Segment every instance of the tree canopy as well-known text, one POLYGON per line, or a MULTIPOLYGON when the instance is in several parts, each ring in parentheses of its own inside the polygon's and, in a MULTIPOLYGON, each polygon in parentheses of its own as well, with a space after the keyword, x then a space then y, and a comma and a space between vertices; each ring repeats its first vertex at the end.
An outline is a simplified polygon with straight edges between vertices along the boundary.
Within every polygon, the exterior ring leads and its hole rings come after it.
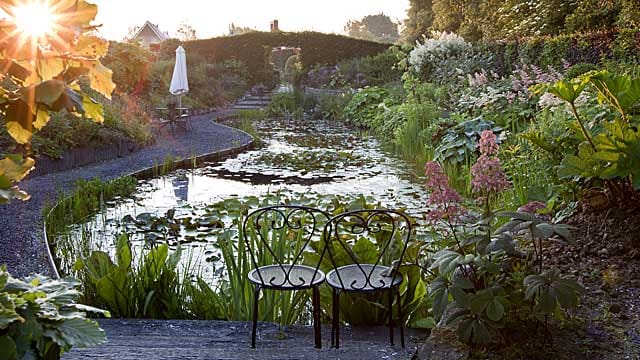
POLYGON ((628 28, 638 28, 640 24, 640 3, 636 0, 579 0, 575 1, 553 0, 540 0, 536 1, 520 0, 411 0, 402 36, 405 41, 412 42, 424 35, 429 35, 433 31, 441 31, 454 32, 471 41, 482 40, 494 40, 526 37, 608 29, 615 27, 628 28))
POLYGON ((368 15, 359 20, 350 20, 346 25, 344 29, 349 36, 360 39, 383 42, 388 42, 392 43, 398 40, 399 36, 398 28, 398 24, 393 22, 390 17, 382 13, 374 15, 368 15))

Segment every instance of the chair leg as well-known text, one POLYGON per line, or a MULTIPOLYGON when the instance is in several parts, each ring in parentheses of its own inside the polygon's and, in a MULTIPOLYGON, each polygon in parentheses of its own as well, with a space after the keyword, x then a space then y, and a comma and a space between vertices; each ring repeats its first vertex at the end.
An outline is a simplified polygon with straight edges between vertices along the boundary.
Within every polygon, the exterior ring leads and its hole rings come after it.
POLYGON ((404 325, 402 309, 401 297, 399 289, 397 289, 397 300, 399 328, 400 331, 401 345, 404 349, 405 345, 404 332, 404 328, 403 323, 404 325))
POLYGON ((339 301, 340 291, 337 289, 333 289, 333 299, 332 306, 333 310, 332 323, 332 346, 337 349, 339 348, 339 326, 340 328, 339 319, 339 301))
POLYGON ((391 288, 388 293, 388 297, 389 307, 388 305, 389 313, 389 317, 388 322, 389 320, 389 326, 390 344, 394 346, 394 341, 393 320, 393 306, 392 308, 393 302, 393 288, 391 288))
POLYGON ((258 307, 259 295, 261 289, 260 286, 256 285, 255 287, 254 294, 254 301, 253 316, 252 337, 251 348, 255 348, 257 328, 258 311, 258 307))
POLYGON ((313 319, 314 325, 315 347, 321 349, 322 345, 321 344, 321 339, 320 316, 320 295, 318 287, 314 287, 312 291, 313 291, 312 299, 313 307, 313 319))

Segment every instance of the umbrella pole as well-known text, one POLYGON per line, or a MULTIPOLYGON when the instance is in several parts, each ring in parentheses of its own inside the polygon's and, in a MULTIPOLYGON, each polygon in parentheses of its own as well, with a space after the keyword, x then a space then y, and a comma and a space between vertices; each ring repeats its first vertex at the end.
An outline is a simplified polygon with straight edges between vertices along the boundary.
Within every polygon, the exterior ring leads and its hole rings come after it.
POLYGON ((178 96, 178 108, 181 108, 182 107, 181 102, 181 97, 183 96, 178 96))

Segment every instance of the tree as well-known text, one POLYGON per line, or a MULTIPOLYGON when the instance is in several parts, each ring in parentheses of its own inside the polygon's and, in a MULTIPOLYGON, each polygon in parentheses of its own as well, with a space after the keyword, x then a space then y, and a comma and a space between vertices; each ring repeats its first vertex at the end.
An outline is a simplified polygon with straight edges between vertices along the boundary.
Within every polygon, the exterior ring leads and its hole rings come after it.
POLYGON ((137 25, 133 25, 135 26, 130 26, 127 31, 127 35, 123 38, 123 42, 131 42, 134 40, 133 39, 139 30, 140 30, 141 26, 137 25))
POLYGON ((113 71, 113 80, 117 87, 115 91, 116 95, 137 94, 143 90, 145 84, 148 80, 149 71, 153 55, 149 50, 136 43, 126 43, 110 42, 108 53, 103 57, 102 62, 113 71))
POLYGON ((389 16, 388 16, 382 13, 375 15, 368 15, 364 17, 359 21, 355 20, 350 20, 346 25, 344 29, 347 34, 352 37, 361 39, 378 41, 383 42, 393 42, 397 41, 399 37, 398 28, 398 24, 392 21, 389 16))
POLYGON ((407 17, 404 24, 405 26, 402 34, 402 38, 405 42, 412 43, 421 38, 422 35, 428 35, 431 31, 434 16, 432 6, 432 0, 410 0, 410 6, 408 10, 407 17))
POLYGON ((0 77, 0 117, 9 134, 24 149, 21 154, 2 155, 0 162, 0 203, 16 199, 26 200, 29 196, 17 188, 16 184, 33 168, 34 160, 29 157, 32 134, 46 125, 52 112, 65 111, 100 122, 104 121, 102 105, 93 99, 81 86, 80 79, 86 79, 89 87, 109 99, 115 86, 112 81, 112 72, 98 61, 108 51, 108 42, 95 36, 95 27, 91 24, 97 13, 97 6, 83 0, 52 0, 45 3, 32 2, 25 0, 1 0, 0 8, 9 15, 9 20, 0 20, 0 62, 3 68, 0 77), (38 34, 26 24, 33 24, 33 19, 20 19, 21 13, 33 17, 34 10, 22 12, 28 6, 49 6, 38 10, 43 13, 55 11, 56 16, 51 27, 42 26, 38 34))
POLYGON ((228 36, 233 36, 251 32, 255 32, 258 30, 248 27, 237 26, 233 23, 231 23, 228 28, 228 36))
POLYGON ((182 22, 178 27, 176 31, 178 38, 182 41, 192 41, 197 39, 196 31, 195 28, 186 22, 182 22))

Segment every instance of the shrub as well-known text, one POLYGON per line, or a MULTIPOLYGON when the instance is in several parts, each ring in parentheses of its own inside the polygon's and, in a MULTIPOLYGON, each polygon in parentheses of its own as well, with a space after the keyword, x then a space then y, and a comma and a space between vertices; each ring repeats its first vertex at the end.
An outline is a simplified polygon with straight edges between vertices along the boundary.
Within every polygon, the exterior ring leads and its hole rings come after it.
POLYGON ((62 354, 74 347, 83 347, 100 345, 106 341, 105 334, 97 322, 86 318, 88 312, 110 316, 109 312, 77 303, 81 295, 78 290, 80 283, 73 279, 54 280, 41 276, 33 276, 20 280, 13 278, 3 265, 0 269, 0 336, 1 355, 3 359, 59 359, 62 354))
POLYGON ((304 93, 300 90, 297 89, 291 92, 282 92, 274 94, 266 110, 267 116, 276 118, 293 116, 297 118, 301 118, 305 99, 304 93))
POLYGON ((482 218, 474 220, 473 212, 461 205, 462 199, 448 184, 448 178, 438 163, 431 162, 424 168, 430 193, 428 218, 434 230, 442 237, 438 240, 446 247, 428 259, 429 266, 435 277, 429 287, 434 317, 443 323, 457 325, 457 333, 460 340, 468 344, 486 344, 491 342, 493 335, 510 323, 520 320, 537 320, 559 315, 557 309, 577 307, 579 293, 584 290, 576 281, 563 275, 555 268, 544 268, 544 242, 556 237, 571 242, 570 226, 547 223, 531 213, 515 212, 496 214, 512 219, 500 228, 494 228, 496 216, 491 207, 490 198, 495 197, 509 186, 500 167, 500 163, 488 163, 498 148, 491 131, 485 131, 482 135, 483 141, 480 145, 482 156, 474 166, 473 181, 474 193, 481 195, 480 202, 484 205, 482 218))
POLYGON ((469 162, 476 157, 476 151, 478 147, 478 142, 483 131, 490 130, 495 133, 502 133, 502 128, 496 127, 492 121, 488 121, 481 117, 464 121, 447 130, 443 137, 439 141, 435 151, 435 155, 434 160, 444 163, 453 164, 464 164, 469 162))
MULTIPOLYGON (((308 69, 317 64, 335 65, 342 60, 378 54, 387 49, 389 45, 375 42, 350 38, 345 36, 312 32, 299 32, 295 33, 283 32, 252 32, 239 35, 184 42, 183 45, 187 53, 200 56, 208 62, 213 63, 233 59, 243 62, 247 67, 250 83, 269 83, 273 74, 265 71, 268 66, 269 55, 273 47, 285 45, 302 49, 301 60, 304 68, 308 69), (268 48, 268 54, 264 51, 268 48)), ((160 59, 172 59, 175 55, 174 50, 180 42, 168 41, 161 45, 160 54, 160 59)))
POLYGON ((455 80, 461 75, 469 74, 478 71, 482 68, 490 68, 492 61, 490 54, 475 50, 473 46, 462 38, 452 33, 434 33, 434 38, 430 39, 425 38, 424 43, 417 43, 416 47, 410 52, 408 61, 411 66, 413 71, 423 80, 439 83, 455 80))
POLYGON ((581 141, 573 153, 564 154, 558 172, 559 178, 582 180, 586 186, 600 186, 605 189, 613 204, 637 201, 637 192, 640 188, 640 133, 638 129, 637 106, 640 101, 640 79, 633 79, 629 76, 621 75, 613 75, 606 71, 588 73, 576 79, 560 81, 552 85, 539 86, 538 91, 547 91, 568 104, 575 121, 577 133, 581 135, 581 141), (578 100, 585 92, 587 85, 595 89, 597 93, 598 101, 607 105, 606 112, 614 116, 588 117, 593 121, 587 122, 576 106, 578 100), (600 184, 593 183, 598 180, 600 184))

